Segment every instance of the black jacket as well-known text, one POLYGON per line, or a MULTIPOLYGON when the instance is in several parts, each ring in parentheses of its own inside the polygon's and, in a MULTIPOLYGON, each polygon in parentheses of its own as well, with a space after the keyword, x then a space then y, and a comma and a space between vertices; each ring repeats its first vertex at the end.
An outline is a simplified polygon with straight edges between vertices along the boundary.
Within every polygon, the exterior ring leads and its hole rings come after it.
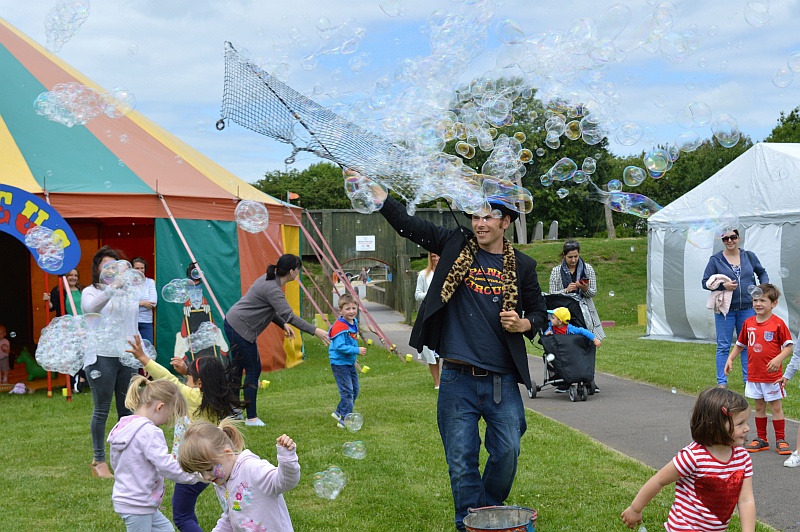
MULTIPOLYGON (((409 344, 421 352, 423 345, 436 351, 440 346, 445 305, 439 296, 446 277, 464 247, 473 234, 471 230, 464 228, 464 235, 458 228, 450 229, 438 226, 430 222, 407 214, 405 206, 389 196, 380 212, 393 228, 401 235, 431 252, 438 254, 440 258, 428 291, 428 295, 420 306, 417 319, 413 327, 409 344)), ((531 330, 524 334, 532 341, 537 332, 544 328, 547 320, 546 303, 541 291, 536 270, 536 261, 515 249, 519 298, 515 311, 533 324, 531 330)), ((524 383, 527 388, 531 386, 525 341, 522 333, 505 333, 505 338, 518 373, 518 382, 524 383)))

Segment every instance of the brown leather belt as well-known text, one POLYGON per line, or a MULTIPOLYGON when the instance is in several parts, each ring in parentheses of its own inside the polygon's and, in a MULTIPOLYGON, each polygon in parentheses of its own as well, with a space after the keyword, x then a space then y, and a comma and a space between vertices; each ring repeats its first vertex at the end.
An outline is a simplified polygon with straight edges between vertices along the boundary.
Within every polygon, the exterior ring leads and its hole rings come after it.
POLYGON ((447 359, 444 359, 442 366, 442 370, 453 370, 479 377, 487 377, 492 374, 490 371, 464 362, 447 359))

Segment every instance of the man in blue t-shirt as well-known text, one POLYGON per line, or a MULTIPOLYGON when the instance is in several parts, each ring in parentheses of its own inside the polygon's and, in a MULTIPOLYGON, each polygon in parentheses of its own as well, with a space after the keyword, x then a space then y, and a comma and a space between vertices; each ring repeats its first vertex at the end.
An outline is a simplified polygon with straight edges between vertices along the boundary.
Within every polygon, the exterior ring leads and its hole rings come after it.
POLYGON ((420 351, 424 345, 436 351, 443 360, 437 411, 438 424, 448 465, 455 509, 455 522, 458 530, 465 530, 463 520, 469 509, 503 504, 511 490, 516 472, 521 438, 527 428, 518 383, 531 387, 524 337, 533 338, 546 324, 546 304, 541 292, 534 260, 513 248, 502 235, 519 213, 500 203, 490 203, 490 210, 472 215, 472 231, 465 228, 448 229, 408 214, 402 204, 387 195, 380 212, 398 233, 440 257, 426 297, 421 304, 409 344, 420 351), (479 468, 480 438, 478 423, 482 417, 486 423, 486 449, 489 455, 482 475, 479 468))

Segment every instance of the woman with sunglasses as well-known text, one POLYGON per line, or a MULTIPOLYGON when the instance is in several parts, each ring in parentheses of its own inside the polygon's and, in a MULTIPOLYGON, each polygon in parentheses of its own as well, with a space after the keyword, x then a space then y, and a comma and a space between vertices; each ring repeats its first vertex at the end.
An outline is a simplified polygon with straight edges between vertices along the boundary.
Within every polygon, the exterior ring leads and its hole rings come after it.
MULTIPOLYGON (((738 228, 724 232, 721 238, 724 248, 711 256, 704 272, 702 283, 704 289, 712 291, 731 291, 729 306, 725 297, 726 304, 715 307, 715 321, 717 346, 716 353, 716 370, 718 387, 727 387, 727 377, 723 370, 729 354, 734 333, 738 336, 745 319, 755 314, 749 287, 769 282, 768 274, 754 253, 739 248, 739 235, 738 228)), ((741 362, 744 382, 747 383, 747 348, 741 352, 741 362)))

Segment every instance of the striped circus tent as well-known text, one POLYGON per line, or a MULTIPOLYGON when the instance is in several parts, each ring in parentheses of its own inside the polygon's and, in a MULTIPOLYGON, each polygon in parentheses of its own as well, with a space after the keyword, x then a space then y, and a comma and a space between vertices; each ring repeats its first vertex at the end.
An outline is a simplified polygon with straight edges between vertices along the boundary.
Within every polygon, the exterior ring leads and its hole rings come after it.
POLYGON ((795 335, 800 327, 800 144, 778 143, 758 143, 714 175, 648 219, 648 290, 647 299, 648 317, 647 334, 650 338, 663 339, 716 341, 713 312, 706 307, 709 292, 701 287, 704 270, 711 255, 722 250, 721 240, 715 239, 712 248, 694 246, 687 238, 687 231, 703 221, 705 201, 715 196, 724 196, 730 202, 731 210, 737 214, 741 248, 754 252, 767 271, 771 282, 783 293, 775 313, 785 321, 795 335))
MULTIPOLYGON (((0 18, 0 72, 4 73, 0 90, 0 182, 44 197, 69 223, 81 243, 81 259, 78 267, 83 285, 91 282, 91 258, 102 244, 122 250, 129 259, 140 255, 149 262, 148 277, 153 277, 159 290, 172 279, 184 277, 191 261, 187 246, 199 263, 208 281, 206 293, 215 320, 221 329, 221 312, 226 312, 281 253, 299 253, 300 229, 290 209, 295 208, 259 191, 135 111, 115 120, 102 115, 81 126, 67 127, 34 113, 33 100, 58 84, 74 82, 105 92, 97 85, 0 18), (239 199, 265 203, 270 215, 269 237, 242 232, 234 221, 234 211, 239 199)), ((0 235, 0 274, 4 288, 0 322, 16 333, 16 343, 33 347, 48 316, 42 298, 46 285, 53 287, 58 279, 46 275, 36 266, 24 245, 4 233, 0 235)), ((258 341, 265 371, 291 366, 301 361, 301 339, 288 343, 279 327, 271 327, 258 341)), ((182 306, 160 301, 156 314, 156 342, 161 363, 169 362, 182 318, 182 306)), ((299 286, 287 286, 287 297, 297 312, 300 305, 299 286)))

